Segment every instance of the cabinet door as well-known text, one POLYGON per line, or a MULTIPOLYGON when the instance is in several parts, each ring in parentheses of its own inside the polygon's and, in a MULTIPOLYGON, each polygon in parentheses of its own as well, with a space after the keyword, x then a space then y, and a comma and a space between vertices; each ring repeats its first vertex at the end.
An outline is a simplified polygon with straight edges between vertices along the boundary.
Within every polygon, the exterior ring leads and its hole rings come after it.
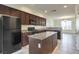
POLYGON ((29 14, 26 13, 25 15, 26 25, 29 25, 29 14))
POLYGON ((3 14, 3 7, 4 6, 0 5, 0 14, 3 14))
POLYGON ((39 21, 39 25, 43 26, 42 25, 42 18, 40 16, 39 21))
POLYGON ((12 8, 8 9, 10 10, 10 15, 13 16, 19 17, 20 15, 20 11, 12 8))
POLYGON ((41 21, 40 17, 37 17, 36 20, 36 25, 41 25, 41 21))
POLYGON ((26 24, 25 15, 25 13, 21 12, 21 24, 24 25, 26 24))
POLYGON ((21 19, 21 24, 25 25, 29 25, 29 14, 22 12, 21 13, 20 17, 21 19))
POLYGON ((22 43, 21 41, 23 47, 24 46, 25 46, 29 44, 29 41, 27 33, 21 33, 22 35, 21 34, 21 39, 22 43))
POLYGON ((43 26, 43 20, 44 19, 40 18, 40 25, 43 26))
POLYGON ((9 15, 10 9, 9 11, 9 7, 5 6, 0 4, 0 14, 5 14, 9 15))
POLYGON ((46 19, 42 18, 42 26, 45 26, 46 24, 46 19))
POLYGON ((39 19, 40 18, 36 17, 36 25, 39 25, 39 19))
POLYGON ((53 48, 54 50, 57 45, 57 33, 53 35, 53 41, 52 46, 53 44, 53 48))
POLYGON ((41 48, 38 46, 41 44, 41 40, 30 38, 29 39, 29 53, 32 54, 41 54, 41 48))
POLYGON ((30 13, 29 24, 32 25, 36 25, 36 19, 35 15, 31 15, 30 13))
POLYGON ((44 17, 44 26, 46 26, 46 19, 44 17))

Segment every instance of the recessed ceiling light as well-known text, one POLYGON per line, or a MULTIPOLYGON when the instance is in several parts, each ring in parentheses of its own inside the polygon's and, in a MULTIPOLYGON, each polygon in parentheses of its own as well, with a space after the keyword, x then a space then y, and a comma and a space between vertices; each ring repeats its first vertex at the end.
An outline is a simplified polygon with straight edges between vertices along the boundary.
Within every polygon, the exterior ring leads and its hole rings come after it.
POLYGON ((67 8, 69 6, 65 5, 64 4, 64 8, 67 8))
POLYGON ((47 10, 43 11, 46 13, 47 13, 47 10))

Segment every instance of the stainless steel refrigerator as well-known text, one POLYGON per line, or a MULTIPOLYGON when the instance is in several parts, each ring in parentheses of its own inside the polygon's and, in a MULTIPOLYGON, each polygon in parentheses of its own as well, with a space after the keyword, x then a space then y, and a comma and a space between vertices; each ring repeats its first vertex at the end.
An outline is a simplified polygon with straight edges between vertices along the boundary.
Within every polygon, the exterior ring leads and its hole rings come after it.
POLYGON ((21 49, 21 22, 20 18, 12 16, 6 15, 0 15, 0 53, 3 54, 9 54, 17 51, 21 49))

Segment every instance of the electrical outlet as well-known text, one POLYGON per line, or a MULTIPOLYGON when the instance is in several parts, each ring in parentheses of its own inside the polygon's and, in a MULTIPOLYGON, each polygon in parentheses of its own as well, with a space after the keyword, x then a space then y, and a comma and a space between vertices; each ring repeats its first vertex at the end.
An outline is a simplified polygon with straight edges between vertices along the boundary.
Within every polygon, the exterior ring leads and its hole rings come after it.
POLYGON ((41 44, 39 42, 38 44, 38 48, 41 48, 41 44))

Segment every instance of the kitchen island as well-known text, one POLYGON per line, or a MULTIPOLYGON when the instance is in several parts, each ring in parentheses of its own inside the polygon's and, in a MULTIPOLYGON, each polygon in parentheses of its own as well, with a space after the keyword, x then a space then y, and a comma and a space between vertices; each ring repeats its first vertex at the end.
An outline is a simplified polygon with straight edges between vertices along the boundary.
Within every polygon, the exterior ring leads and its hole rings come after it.
POLYGON ((55 48, 57 44, 57 32, 53 32, 47 31, 45 32, 43 32, 31 35, 27 36, 29 37, 29 53, 32 54, 48 54, 52 53, 55 48))

